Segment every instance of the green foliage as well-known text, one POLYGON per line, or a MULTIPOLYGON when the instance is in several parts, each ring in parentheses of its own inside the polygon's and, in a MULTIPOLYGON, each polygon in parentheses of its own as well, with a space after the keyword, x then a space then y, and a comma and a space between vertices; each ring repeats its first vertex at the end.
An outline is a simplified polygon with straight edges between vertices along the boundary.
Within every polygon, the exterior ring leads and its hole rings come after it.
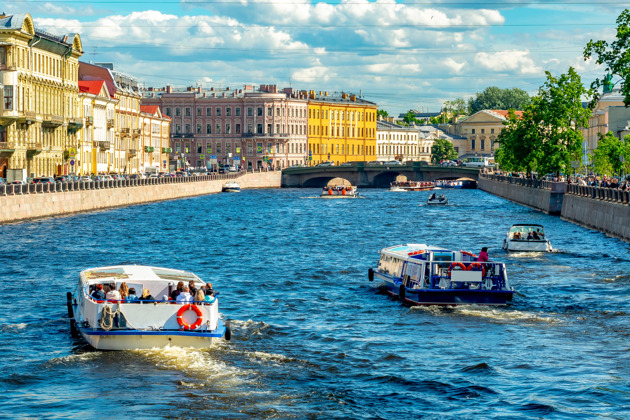
POLYGON ((442 110, 447 116, 450 115, 454 117, 461 115, 467 115, 467 105, 465 100, 461 97, 455 99, 451 101, 445 101, 442 107, 442 110))
POLYGON ((522 110, 531 103, 531 97, 523 90, 518 88, 506 89, 501 89, 495 86, 486 88, 483 92, 477 94, 474 98, 470 98, 468 102, 468 111, 471 115, 479 111, 488 109, 507 110, 511 109, 522 110))
POLYGON ((598 145, 591 155, 591 160, 593 164, 593 170, 602 175, 611 175, 622 174, 623 169, 630 169, 630 162, 623 162, 619 159, 623 156, 624 160, 630 159, 630 136, 626 136, 623 141, 614 136, 612 132, 609 132, 604 135, 599 135, 598 145))
POLYGON ((567 73, 556 78, 546 71, 547 81, 539 90, 538 96, 532 98, 532 103, 524 109, 522 118, 518 119, 513 112, 509 112, 509 117, 497 139, 499 147, 494 156, 503 170, 536 171, 543 174, 560 172, 569 173, 571 160, 575 160, 580 154, 583 137, 580 128, 588 126, 588 119, 592 111, 582 106, 582 97, 591 93, 583 85, 579 76, 571 67, 567 73))
POLYGON ((415 117, 415 113, 413 110, 409 110, 405 115, 403 118, 403 121, 408 125, 410 125, 414 123, 418 123, 420 121, 415 117))
MULTIPOLYGON (((605 71, 614 75, 620 77, 620 89, 624 97, 624 103, 627 108, 630 104, 630 11, 626 8, 617 19, 617 39, 609 45, 606 41, 601 40, 597 41, 590 40, 584 50, 584 57, 586 61, 595 55, 597 64, 605 65, 605 71)), ((609 86, 609 81, 605 78, 601 79, 597 79, 591 84, 591 88, 596 90, 600 87, 605 87, 609 86)), ((593 96, 592 103, 596 103, 599 98, 598 90, 593 96)))
POLYGON ((388 112, 386 110, 378 109, 377 112, 377 117, 380 117, 378 116, 385 118, 389 116, 388 112))
POLYGON ((454 148, 453 144, 449 141, 445 139, 440 138, 435 141, 431 149, 431 160, 433 163, 437 163, 443 160, 452 160, 458 157, 457 153, 454 148))

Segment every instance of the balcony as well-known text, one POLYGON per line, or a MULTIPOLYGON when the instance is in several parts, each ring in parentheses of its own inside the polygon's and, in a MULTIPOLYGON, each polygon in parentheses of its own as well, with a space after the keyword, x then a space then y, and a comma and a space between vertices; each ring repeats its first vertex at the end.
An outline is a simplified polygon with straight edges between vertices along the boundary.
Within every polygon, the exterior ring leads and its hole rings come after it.
POLYGON ((57 115, 43 115, 42 127, 53 128, 59 127, 59 126, 63 125, 64 121, 64 117, 57 115))
POLYGON ((153 153, 155 150, 156 149, 152 146, 145 146, 145 152, 149 153, 153 153))
POLYGON ((115 120, 113 119, 107 119, 107 128, 110 129, 114 128, 115 124, 115 120))
POLYGON ((132 136, 135 137, 133 138, 138 137, 142 134, 142 130, 140 129, 133 129, 132 132, 132 136))
POLYGON ((96 146, 102 151, 104 151, 110 149, 111 145, 110 141, 96 141, 96 146))
POLYGON ((75 133, 83 127, 83 120, 79 118, 70 118, 68 122, 68 133, 75 133))
POLYGON ((129 157, 133 157, 137 155, 138 151, 137 149, 129 149, 127 154, 129 157))
POLYGON ((22 112, 18 112, 18 116, 17 121, 19 123, 33 124, 32 123, 36 122, 37 118, 36 113, 33 111, 24 111, 22 112))
POLYGON ((90 126, 93 125, 94 121, 94 117, 92 116, 87 116, 89 117, 85 117, 85 124, 86 126, 90 126))
POLYGON ((120 129, 120 134, 124 137, 125 137, 129 136, 130 130, 130 128, 126 127, 120 129))
POLYGON ((172 148, 168 147, 169 148, 162 148, 162 153, 169 154, 167 153, 171 153, 173 152, 172 148))
POLYGON ((43 149, 42 147, 42 143, 38 143, 34 142, 32 143, 28 143, 26 146, 27 158, 30 159, 35 156, 40 154, 41 153, 43 149))
POLYGON ((12 156, 15 151, 15 145, 11 143, 5 142, 0 142, 0 157, 9 158, 12 156))

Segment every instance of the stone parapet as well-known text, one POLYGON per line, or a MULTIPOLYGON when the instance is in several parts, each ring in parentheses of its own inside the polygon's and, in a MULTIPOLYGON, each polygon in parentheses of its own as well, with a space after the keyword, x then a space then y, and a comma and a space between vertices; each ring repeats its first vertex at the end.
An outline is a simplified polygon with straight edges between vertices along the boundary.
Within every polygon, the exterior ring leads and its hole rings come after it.
MULTIPOLYGON (((179 177, 179 181, 160 183, 155 179, 146 184, 131 186, 121 186, 113 188, 82 189, 45 192, 29 192, 0 196, 0 223, 12 222, 36 218, 46 217, 132 205, 217 193, 221 191, 226 179, 210 179, 191 182, 185 182, 179 177)), ((279 188, 281 183, 281 171, 273 172, 247 173, 239 176, 238 181, 243 189, 260 188, 279 188)), ((26 191, 32 185, 27 185, 26 191)))
POLYGON ((480 174, 478 182, 478 188, 482 190, 490 193, 544 212, 548 214, 557 215, 561 214, 566 185, 565 183, 503 176, 480 174))

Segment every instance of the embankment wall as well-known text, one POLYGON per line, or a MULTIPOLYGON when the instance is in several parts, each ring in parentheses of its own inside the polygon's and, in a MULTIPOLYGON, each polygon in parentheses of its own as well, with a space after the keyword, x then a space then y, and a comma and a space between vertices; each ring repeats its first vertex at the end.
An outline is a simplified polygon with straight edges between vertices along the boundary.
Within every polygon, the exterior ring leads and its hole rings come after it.
POLYGON ((574 223, 593 229, 598 230, 606 234, 626 241, 630 241, 630 205, 605 201, 569 194, 565 194, 561 215, 562 219, 574 223))
MULTIPOLYGON (((0 223, 13 222, 23 220, 124 206, 210 194, 220 192, 225 180, 209 180, 183 183, 173 183, 116 188, 16 195, 9 195, 0 197, 0 223)), ((242 189, 265 188, 280 188, 281 182, 281 171, 248 173, 236 178, 242 189)))
POLYGON ((533 188, 525 186, 502 182, 490 179, 480 176, 478 183, 478 188, 482 190, 490 193, 544 212, 548 214, 560 215, 562 208, 564 192, 551 189, 533 188))

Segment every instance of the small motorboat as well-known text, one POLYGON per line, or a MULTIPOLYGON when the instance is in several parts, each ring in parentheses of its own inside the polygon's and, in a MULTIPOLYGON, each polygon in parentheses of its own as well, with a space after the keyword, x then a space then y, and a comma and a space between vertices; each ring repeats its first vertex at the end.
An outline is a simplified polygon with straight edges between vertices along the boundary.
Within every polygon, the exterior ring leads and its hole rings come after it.
POLYGON ((437 194, 433 193, 428 199, 426 203, 428 205, 447 205, 448 203, 448 197, 447 199, 444 195, 440 195, 438 196, 437 194))
POLYGON ((239 183, 235 181, 229 181, 224 184, 222 188, 222 192, 240 192, 241 188, 239 183))
POLYGON ((218 300, 215 296, 203 301, 178 303, 168 299, 179 280, 187 285, 192 281, 198 290, 207 284, 191 272, 157 267, 133 265, 121 265, 86 269, 80 273, 78 285, 74 293, 67 292, 67 306, 73 335, 81 336, 89 345, 98 350, 120 350, 162 348, 171 345, 184 347, 209 348, 215 340, 222 339, 229 340, 231 336, 229 328, 224 324, 219 315, 218 300), (147 290, 147 295, 141 299, 125 300, 107 300, 102 294, 99 298, 94 291, 103 289, 104 284, 117 290, 123 282, 142 295, 142 291, 147 290))
POLYGON ((380 290, 410 305, 507 305, 512 299, 515 290, 509 285, 505 263, 492 261, 478 262, 474 254, 464 251, 454 251, 424 244, 405 244, 385 248, 380 251, 380 259, 377 267, 368 269, 368 277, 370 281, 375 280, 381 281, 380 290))
POLYGON ((357 188, 356 186, 338 185, 331 185, 323 188, 320 197, 323 198, 358 198, 357 188))
POLYGON ((514 224, 509 229, 503 242, 503 249, 507 251, 524 252, 549 252, 553 250, 550 241, 546 238, 543 226, 538 224, 514 224))

